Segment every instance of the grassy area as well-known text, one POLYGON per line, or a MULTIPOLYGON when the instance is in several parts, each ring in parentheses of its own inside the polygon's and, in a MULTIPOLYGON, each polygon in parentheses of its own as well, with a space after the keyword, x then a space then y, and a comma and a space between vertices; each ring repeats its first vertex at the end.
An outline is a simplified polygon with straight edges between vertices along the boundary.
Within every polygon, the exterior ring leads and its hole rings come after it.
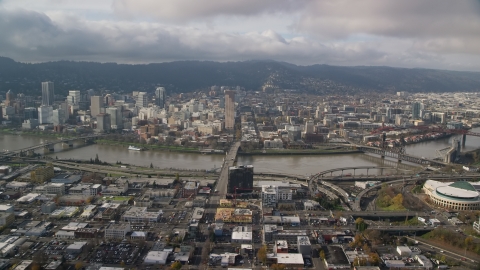
POLYGON ((405 222, 406 221, 394 222, 392 223, 399 226, 405 225, 408 226, 417 226, 424 225, 421 221, 417 220, 419 219, 415 217, 410 219, 405 222))
POLYGON ((422 191, 423 185, 417 185, 413 188, 412 188, 411 192, 414 193, 422 193, 422 191))

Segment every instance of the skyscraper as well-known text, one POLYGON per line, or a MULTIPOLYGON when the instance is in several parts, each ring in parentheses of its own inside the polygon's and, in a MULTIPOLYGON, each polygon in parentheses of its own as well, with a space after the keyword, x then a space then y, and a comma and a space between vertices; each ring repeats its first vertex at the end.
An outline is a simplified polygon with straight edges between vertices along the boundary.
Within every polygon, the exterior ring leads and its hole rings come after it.
POLYGON ((67 95, 67 100, 68 104, 73 105, 78 105, 81 100, 81 94, 79 90, 70 90, 69 93, 68 97, 67 95))
POLYGON ((92 118, 96 118, 101 112, 101 108, 103 107, 103 100, 101 96, 92 96, 91 99, 91 105, 90 109, 91 115, 92 118))
POLYGON ((419 102, 416 102, 412 103, 412 118, 415 119, 420 119, 421 113, 422 108, 423 110, 423 104, 419 102))
POLYGON ((233 130, 234 129, 235 119, 235 91, 231 90, 225 90, 225 129, 229 130, 233 130))
POLYGON ((139 92, 137 96, 136 102, 136 106, 139 107, 148 107, 148 100, 147 93, 145 92, 139 92))
POLYGON ((55 126, 58 125, 63 125, 65 122, 65 112, 64 114, 63 109, 59 108, 61 109, 53 110, 52 115, 52 122, 55 126))
POLYGON ((116 107, 109 107, 106 109, 106 113, 110 115, 110 119, 111 129, 115 129, 114 130, 123 128, 123 124, 122 113, 120 109, 116 107))
POLYGON ((43 106, 43 105, 38 108, 38 116, 39 124, 49 124, 53 123, 53 107, 51 106, 43 106))
POLYGON ((109 131, 111 128, 111 122, 110 115, 108 114, 102 113, 98 115, 97 116, 97 126, 96 130, 99 131, 109 131))
POLYGON ((14 99, 14 95, 12 91, 10 90, 8 90, 7 94, 6 92, 6 96, 5 105, 8 106, 13 106, 14 99))
POLYGON ((52 106, 54 102, 54 83, 49 81, 47 82, 42 82, 42 101, 41 105, 44 106, 52 106))
POLYGON ((157 87, 155 93, 156 101, 156 105, 163 109, 164 107, 165 109, 166 91, 164 87, 157 87))

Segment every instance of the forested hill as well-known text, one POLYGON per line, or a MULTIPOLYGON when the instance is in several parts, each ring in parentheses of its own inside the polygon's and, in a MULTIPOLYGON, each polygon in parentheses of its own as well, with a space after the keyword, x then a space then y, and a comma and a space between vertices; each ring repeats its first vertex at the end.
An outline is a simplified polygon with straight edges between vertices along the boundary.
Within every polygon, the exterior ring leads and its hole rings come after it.
POLYGON ((105 89, 120 92, 130 92, 136 90, 153 92, 156 86, 162 85, 172 92, 187 92, 207 88, 213 85, 241 86, 249 90, 258 90, 266 84, 285 89, 293 89, 321 94, 343 93, 354 94, 368 91, 387 92, 403 91, 420 92, 480 91, 480 73, 424 69, 412 69, 385 67, 369 67, 365 66, 349 67, 323 65, 299 66, 283 62, 267 61, 225 62, 197 61, 183 61, 164 63, 133 65, 109 63, 61 61, 31 64, 20 63, 8 58, 0 57, 0 95, 11 89, 16 93, 23 93, 31 95, 40 95, 41 81, 55 81, 55 93, 66 94, 68 90, 105 89))

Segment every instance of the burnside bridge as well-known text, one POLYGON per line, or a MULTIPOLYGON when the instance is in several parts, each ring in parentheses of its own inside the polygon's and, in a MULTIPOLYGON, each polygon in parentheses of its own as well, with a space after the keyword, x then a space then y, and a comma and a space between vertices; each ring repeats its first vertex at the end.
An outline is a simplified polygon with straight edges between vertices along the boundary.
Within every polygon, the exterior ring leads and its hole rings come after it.
POLYGON ((106 135, 97 134, 99 135, 91 135, 83 136, 68 138, 60 138, 59 140, 51 141, 45 141, 45 143, 20 149, 9 151, 0 152, 0 159, 8 159, 14 157, 18 157, 33 156, 35 150, 44 148, 44 153, 49 153, 54 151, 54 145, 58 144, 62 144, 63 148, 72 148, 75 141, 82 141, 85 143, 89 143, 96 139, 106 135))

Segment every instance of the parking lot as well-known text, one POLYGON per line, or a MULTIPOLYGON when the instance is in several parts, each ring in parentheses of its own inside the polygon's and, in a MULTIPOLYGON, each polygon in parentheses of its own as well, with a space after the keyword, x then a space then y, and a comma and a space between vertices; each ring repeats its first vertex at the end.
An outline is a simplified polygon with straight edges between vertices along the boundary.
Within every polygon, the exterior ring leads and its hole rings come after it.
POLYGON ((98 263, 113 264, 117 264, 124 263, 128 265, 137 263, 139 258, 139 254, 142 252, 142 248, 138 245, 126 243, 119 243, 121 244, 113 243, 109 243, 107 244, 101 244, 95 252, 93 258, 89 261, 85 261, 91 263, 95 262, 98 263))

